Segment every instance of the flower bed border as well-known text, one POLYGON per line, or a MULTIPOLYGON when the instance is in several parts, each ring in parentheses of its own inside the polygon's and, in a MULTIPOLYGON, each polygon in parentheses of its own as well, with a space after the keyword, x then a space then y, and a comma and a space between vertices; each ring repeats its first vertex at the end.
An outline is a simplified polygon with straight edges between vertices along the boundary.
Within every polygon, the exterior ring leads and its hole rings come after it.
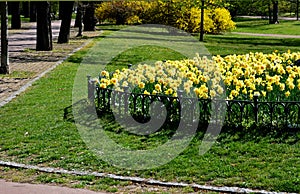
MULTIPOLYGON (((200 99, 196 100, 201 108, 199 122, 201 124, 208 124, 211 116, 210 113, 211 103, 213 102, 219 104, 226 104, 226 113, 224 122, 222 122, 222 112, 216 114, 213 118, 221 118, 221 121, 215 121, 215 124, 221 124, 233 128, 263 127, 269 129, 291 129, 300 130, 300 101, 283 101, 279 102, 271 101, 259 101, 258 96, 254 96, 253 100, 220 100, 200 99)), ((88 76, 88 98, 90 102, 94 102, 98 115, 106 113, 112 113, 112 109, 120 116, 132 116, 140 122, 145 122, 150 119, 149 114, 146 108, 149 107, 149 102, 151 103, 157 100, 162 102, 165 104, 168 111, 166 121, 174 120, 174 118, 180 118, 180 107, 176 107, 170 103, 166 106, 167 101, 175 101, 179 102, 179 100, 187 102, 190 104, 189 119, 193 120, 194 119, 193 111, 195 99, 182 97, 173 97, 156 95, 132 94, 125 90, 124 92, 116 91, 108 88, 104 89, 97 86, 90 76, 88 76), (137 99, 139 99, 142 106, 138 107, 137 99), (137 114, 133 115, 137 110, 141 110, 137 114), (129 102, 129 98, 134 101, 129 102), (115 103, 119 106, 114 106, 115 103)))

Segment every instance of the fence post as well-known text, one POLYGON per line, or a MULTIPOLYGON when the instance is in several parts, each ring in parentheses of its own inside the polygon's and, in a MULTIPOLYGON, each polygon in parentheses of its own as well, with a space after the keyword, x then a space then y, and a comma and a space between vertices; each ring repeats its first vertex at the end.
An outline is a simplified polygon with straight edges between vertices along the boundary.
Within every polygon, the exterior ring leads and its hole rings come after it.
POLYGON ((254 95, 253 97, 254 101, 254 108, 255 122, 257 125, 258 121, 258 99, 259 95, 255 94, 254 95))
POLYGON ((124 86, 124 114, 128 114, 129 113, 128 109, 129 111, 129 95, 131 94, 128 94, 129 88, 128 86, 124 86))
POLYGON ((91 76, 89 75, 87 76, 88 84, 88 98, 89 102, 92 102, 94 99, 94 88, 95 90, 94 86, 94 82, 91 80, 91 76))
MULTIPOLYGON (((180 107, 175 107, 174 106, 174 114, 176 114, 176 111, 175 110, 178 108, 178 115, 180 119, 182 119, 182 115, 185 113, 181 112, 184 110, 183 105, 183 95, 184 91, 182 90, 177 90, 177 96, 179 104, 178 106, 180 107)), ((172 112, 171 113, 172 115, 172 112)))

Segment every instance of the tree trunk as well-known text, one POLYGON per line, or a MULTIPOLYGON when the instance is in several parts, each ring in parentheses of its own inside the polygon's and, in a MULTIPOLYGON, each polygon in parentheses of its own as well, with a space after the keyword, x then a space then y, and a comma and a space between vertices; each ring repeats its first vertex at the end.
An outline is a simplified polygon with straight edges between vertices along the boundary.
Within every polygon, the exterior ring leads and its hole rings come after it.
POLYGON ((1 58, 0 73, 3 74, 8 74, 9 72, 8 51, 8 35, 7 31, 8 27, 8 23, 7 6, 7 2, 0 2, 1 23, 1 58))
POLYGON ((51 26, 50 7, 50 3, 46 1, 38 1, 40 2, 36 2, 37 10, 37 30, 36 49, 38 51, 48 51, 52 50, 53 46, 52 45, 52 31, 51 26))
POLYGON ((269 1, 268 8, 269 20, 269 24, 272 24, 273 20, 272 15, 271 4, 269 1))
POLYGON ((58 43, 67 43, 69 42, 70 30, 72 16, 74 1, 60 1, 59 3, 59 7, 61 7, 64 11, 61 13, 60 14, 62 20, 61 22, 59 35, 58 39, 58 43))
POLYGON ((84 31, 95 31, 95 26, 97 22, 97 20, 95 16, 95 9, 94 2, 88 2, 85 9, 85 13, 83 17, 84 31))
POLYGON ((24 17, 25 18, 29 18, 30 14, 29 9, 29 2, 22 2, 22 13, 24 17))
POLYGON ((12 2, 11 3, 11 10, 12 14, 11 21, 11 28, 14 29, 20 29, 21 27, 20 9, 20 2, 16 1, 12 2))
POLYGON ((296 17, 298 21, 299 19, 299 0, 297 0, 296 5, 296 17))
POLYGON ((82 35, 82 14, 83 10, 82 3, 78 2, 77 7, 77 11, 75 23, 74 27, 78 27, 78 35, 77 33, 76 37, 81 37, 82 35))
POLYGON ((77 10, 75 22, 74 27, 80 27, 81 24, 82 26, 82 3, 80 2, 77 3, 77 7, 76 11, 77 10))
POLYGON ((30 5, 30 22, 36 22, 37 20, 36 6, 36 2, 32 2, 31 0, 30 5))
POLYGON ((278 18, 278 1, 277 0, 273 2, 273 24, 278 24, 279 23, 278 18))
POLYGON ((61 6, 61 1, 59 1, 59 5, 58 10, 59 8, 58 13, 58 20, 62 20, 63 16, 63 15, 65 11, 63 6, 61 6))

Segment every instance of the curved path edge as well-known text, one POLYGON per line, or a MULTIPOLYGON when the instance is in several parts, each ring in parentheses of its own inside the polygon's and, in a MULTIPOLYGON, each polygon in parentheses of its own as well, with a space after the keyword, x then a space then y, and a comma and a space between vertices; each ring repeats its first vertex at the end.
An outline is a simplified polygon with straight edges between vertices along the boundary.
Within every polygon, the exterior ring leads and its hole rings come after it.
POLYGON ((300 40, 300 35, 293 35, 277 34, 268 34, 256 33, 240 32, 231 32, 231 34, 245 35, 250 36, 259 36, 268 37, 283 38, 297 38, 295 39, 299 38, 300 40))
POLYGON ((2 107, 18 96, 20 94, 25 91, 28 87, 32 86, 33 83, 41 78, 46 74, 53 70, 54 69, 59 65, 61 64, 66 60, 72 55, 76 52, 80 50, 84 47, 91 43, 91 40, 90 40, 86 42, 79 47, 75 49, 70 53, 63 58, 58 61, 52 66, 43 72, 41 73, 36 77, 28 82, 24 85, 18 90, 14 92, 8 97, 2 101, 0 103, 0 107, 2 107))
POLYGON ((88 175, 103 178, 109 178, 124 181, 130 181, 134 182, 147 184, 151 185, 155 185, 169 187, 190 187, 202 190, 214 191, 218 192, 241 193, 246 193, 269 194, 295 194, 297 193, 278 192, 274 192, 263 190, 259 190, 244 188, 234 187, 230 187, 222 186, 224 187, 211 186, 195 184, 172 182, 165 182, 153 179, 149 179, 137 177, 123 176, 107 173, 92 172, 86 171, 82 171, 59 169, 48 167, 42 167, 17 163, 14 162, 0 161, 0 165, 3 166, 17 168, 21 168, 25 169, 36 170, 41 172, 61 174, 77 175, 81 176, 88 175))

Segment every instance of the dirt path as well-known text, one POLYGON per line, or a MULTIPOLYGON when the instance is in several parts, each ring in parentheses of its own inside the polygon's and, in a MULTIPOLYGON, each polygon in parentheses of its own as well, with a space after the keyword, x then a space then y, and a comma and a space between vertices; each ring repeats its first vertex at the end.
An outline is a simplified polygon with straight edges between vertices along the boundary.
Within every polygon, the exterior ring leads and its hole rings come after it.
POLYGON ((35 51, 36 37, 36 23, 24 23, 21 30, 9 30, 9 60, 11 75, 0 75, 0 106, 11 100, 14 96, 16 92, 30 81, 36 78, 42 73, 56 65, 58 61, 62 60, 65 57, 75 49, 81 46, 91 38, 99 35, 101 31, 89 32, 85 32, 84 35, 87 38, 76 38, 77 29, 71 27, 70 44, 57 44, 56 42, 59 32, 60 21, 52 21, 53 47, 53 51, 35 51))
POLYGON ((11 182, 7 182, 3 180, 0 179, 0 194, 105 194, 102 192, 95 192, 87 190, 81 189, 75 189, 64 187, 46 185, 38 184, 18 183, 11 182))
POLYGON ((300 35, 292 35, 276 34, 271 34, 255 33, 239 32, 231 32, 231 34, 247 35, 250 36, 260 36, 269 37, 284 38, 299 38, 300 40, 300 35))
MULTIPOLYGON (((264 19, 268 20, 270 18, 267 16, 238 16, 236 17, 242 18, 257 19, 264 19)), ((284 20, 297 21, 297 18, 295 17, 278 17, 279 20, 284 20)))

